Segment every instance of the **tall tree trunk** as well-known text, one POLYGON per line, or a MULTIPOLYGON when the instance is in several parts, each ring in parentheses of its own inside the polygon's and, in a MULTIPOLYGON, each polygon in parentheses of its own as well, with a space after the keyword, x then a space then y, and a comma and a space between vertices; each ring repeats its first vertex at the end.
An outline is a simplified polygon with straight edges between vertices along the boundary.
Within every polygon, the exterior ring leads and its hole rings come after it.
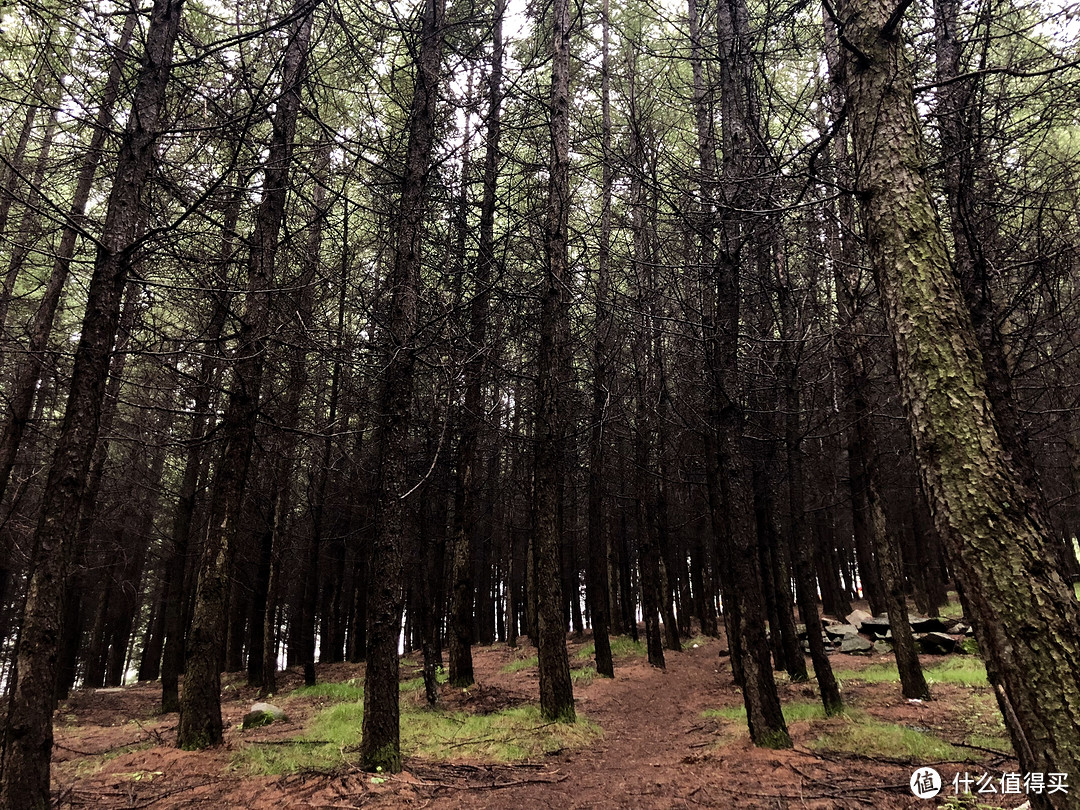
POLYGON ((534 581, 544 585, 536 593, 536 602, 541 714, 548 720, 573 722, 576 718, 566 645, 566 625, 563 619, 560 580, 560 499, 566 452, 566 425, 570 379, 569 315, 568 218, 570 202, 569 169, 569 78, 571 25, 568 0, 554 0, 553 8, 551 93, 549 106, 551 142, 545 250, 547 266, 543 282, 538 363, 536 455, 534 489, 535 532, 533 541, 534 581))
POLYGON ((600 239, 598 250, 594 324, 592 408, 590 418, 588 487, 588 569, 587 592, 593 634, 596 671, 601 676, 614 677, 610 638, 608 554, 608 521, 604 520, 606 470, 608 439, 605 430, 611 383, 610 365, 612 320, 610 312, 610 260, 612 225, 612 127, 610 101, 610 0, 602 0, 602 54, 601 58, 602 150, 602 173, 600 239))
POLYGON ((791 746, 774 681, 764 627, 763 600, 753 520, 750 472, 741 447, 745 417, 739 391, 738 350, 741 269, 744 242, 751 237, 752 227, 743 218, 755 206, 750 188, 760 160, 760 124, 754 88, 747 7, 744 0, 725 0, 718 5, 717 23, 720 46, 720 81, 722 96, 723 180, 726 209, 721 221, 721 239, 716 264, 716 328, 711 355, 717 435, 715 464, 724 511, 718 525, 726 547, 729 582, 725 602, 730 602, 729 641, 747 712, 747 720, 752 740, 759 746, 782 748, 791 746))
POLYGON ((474 585, 472 575, 473 551, 478 540, 480 519, 477 451, 484 422, 483 394, 489 350, 487 334, 490 292, 493 272, 496 268, 494 229, 501 124, 503 51, 502 28, 506 0, 496 0, 493 16, 491 71, 488 82, 488 118, 483 183, 483 195, 479 227, 479 244, 470 314, 469 355, 465 369, 465 396, 462 431, 458 452, 450 581, 451 598, 449 635, 449 681, 453 686, 466 687, 474 682, 471 650, 474 585))
MULTIPOLYGON (((855 4, 848 0, 839 9, 841 29, 854 55, 846 78, 860 191, 873 268, 896 349, 903 399, 914 439, 919 473, 932 503, 935 522, 955 569, 1023 771, 1077 773, 1080 759, 1080 606, 1054 563, 1051 532, 1031 505, 1034 497, 1012 466, 989 400, 978 341, 952 271, 946 245, 925 174, 924 146, 913 98, 913 80, 899 33, 900 14, 885 0, 855 4)), ((1031 794, 1034 809, 1074 806, 1069 796, 1031 794)))
POLYGON ((164 566, 165 576, 164 612, 165 632, 161 671, 161 713, 179 712, 179 677, 184 667, 185 624, 184 620, 185 586, 188 571, 189 547, 202 466, 204 441, 212 426, 211 405, 213 389, 220 363, 220 342, 230 308, 230 268, 235 248, 235 230, 239 214, 243 184, 239 184, 226 205, 218 263, 219 269, 213 288, 213 307, 203 342, 203 354, 192 395, 192 414, 177 500, 169 535, 171 546, 164 566))
POLYGON ((209 524, 197 581, 194 612, 188 639, 185 683, 180 702, 178 746, 189 751, 219 744, 222 737, 219 658, 223 639, 233 547, 242 513, 242 503, 250 461, 262 383, 275 265, 289 182, 295 130, 314 14, 310 9, 294 22, 283 60, 282 91, 272 122, 273 132, 263 176, 263 195, 257 213, 248 262, 248 285, 229 400, 221 424, 223 451, 213 479, 209 510, 209 524))
POLYGON ((50 805, 50 762, 57 659, 63 613, 64 587, 71 554, 71 528, 75 526, 97 437, 109 357, 116 336, 122 297, 135 253, 142 193, 156 162, 156 147, 183 0, 155 0, 146 39, 144 63, 135 90, 131 113, 120 145, 115 182, 107 200, 105 225, 97 251, 62 426, 48 474, 36 532, 11 704, 6 731, 0 804, 10 810, 42 808, 50 805))
POLYGON ((394 773, 401 771, 398 676, 399 672, 398 642, 402 617, 405 555, 403 498, 409 494, 407 459, 411 410, 423 249, 422 221, 433 146, 441 72, 445 0, 426 0, 423 9, 418 61, 415 74, 406 159, 402 180, 393 266, 388 282, 391 296, 384 346, 384 368, 379 397, 379 420, 375 435, 377 498, 372 563, 362 737, 360 756, 363 768, 394 773))
POLYGON ((136 21, 137 15, 129 13, 122 30, 102 96, 89 146, 79 170, 67 222, 63 227, 50 275, 30 325, 27 354, 17 366, 11 387, 7 417, 0 440, 0 501, 3 500, 32 409, 56 313, 73 258, 79 232, 74 223, 84 224, 87 206, 98 167, 102 159, 105 140, 110 130, 122 76, 122 70, 136 21))

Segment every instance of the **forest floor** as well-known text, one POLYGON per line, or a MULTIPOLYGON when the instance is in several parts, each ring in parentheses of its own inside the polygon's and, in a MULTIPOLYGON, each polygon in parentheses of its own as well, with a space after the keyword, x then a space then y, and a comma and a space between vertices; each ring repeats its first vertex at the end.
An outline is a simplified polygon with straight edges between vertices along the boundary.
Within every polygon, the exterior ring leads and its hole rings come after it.
POLYGON ((891 656, 831 656, 850 710, 841 718, 823 718, 811 684, 791 684, 781 675, 779 685, 795 748, 767 751, 751 746, 728 658, 718 657, 721 641, 697 637, 681 652, 667 652, 666 672, 647 665, 641 646, 619 638, 615 680, 594 677, 587 637, 569 644, 579 716, 588 720, 571 728, 542 723, 535 708, 538 683, 532 647, 475 647, 476 686, 464 691, 443 685, 440 711, 424 710, 417 656, 405 656, 402 667, 404 773, 376 776, 356 769, 363 666, 344 664, 319 666, 320 687, 305 690, 296 671, 282 673, 281 690, 271 701, 289 713, 287 721, 243 731, 239 723, 257 697, 239 676, 227 676, 223 693, 225 744, 209 751, 187 752, 174 748, 177 716, 157 714, 158 684, 75 692, 57 711, 53 774, 61 808, 249 808, 255 810, 326 808, 851 808, 1010 807, 1021 806, 1024 796, 992 794, 957 800, 951 783, 955 774, 1000 776, 1018 770, 980 663, 972 656, 923 657, 936 700, 916 704, 901 697, 891 656), (915 765, 933 765, 943 776, 944 788, 937 800, 916 799, 908 786, 915 765))

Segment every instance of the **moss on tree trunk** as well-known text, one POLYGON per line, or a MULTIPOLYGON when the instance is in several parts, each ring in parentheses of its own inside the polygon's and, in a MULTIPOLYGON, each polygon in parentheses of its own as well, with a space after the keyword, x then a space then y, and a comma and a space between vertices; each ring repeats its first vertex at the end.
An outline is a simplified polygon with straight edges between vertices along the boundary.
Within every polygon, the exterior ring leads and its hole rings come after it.
MULTIPOLYGON (((839 9, 839 21, 850 61, 846 84, 855 150, 857 180, 873 267, 895 345, 903 399, 913 433, 920 476, 927 491, 936 524, 964 592, 978 640, 1006 717, 1023 771, 1077 773, 1080 762, 1080 608, 1054 563, 1053 540, 1020 476, 1010 464, 987 394, 981 355, 968 312, 955 279, 927 178, 922 136, 913 100, 913 77, 905 61, 892 3, 873 0, 868 3, 845 2, 839 9)), ((1076 807, 1076 799, 1060 794, 1030 796, 1033 807, 1076 807)))

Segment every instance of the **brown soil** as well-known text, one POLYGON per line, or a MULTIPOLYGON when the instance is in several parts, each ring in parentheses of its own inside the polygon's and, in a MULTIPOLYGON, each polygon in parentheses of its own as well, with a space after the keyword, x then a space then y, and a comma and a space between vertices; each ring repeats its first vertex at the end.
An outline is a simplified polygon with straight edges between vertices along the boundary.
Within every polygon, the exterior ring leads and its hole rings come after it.
MULTIPOLYGON (((321 700, 290 700, 288 722, 241 733, 237 724, 257 695, 239 680, 225 680, 223 710, 227 730, 225 745, 206 752, 182 752, 175 748, 176 715, 156 716, 157 684, 76 693, 58 709, 53 777, 61 807, 116 808, 248 808, 255 810, 354 808, 694 808, 930 808, 935 802, 913 798, 907 785, 914 764, 819 751, 810 747, 820 735, 844 720, 798 722, 792 725, 793 751, 757 750, 737 722, 703 718, 705 709, 740 705, 727 660, 718 657, 719 643, 712 641, 680 653, 667 653, 668 670, 658 671, 639 659, 617 660, 615 680, 597 678, 575 687, 578 711, 603 728, 603 737, 589 748, 563 752, 523 765, 494 765, 476 762, 433 763, 409 758, 405 772, 378 784, 348 763, 347 751, 336 772, 252 777, 229 767, 234 752, 252 740, 288 740, 322 704, 321 700)), ((879 719, 927 730, 949 741, 960 741, 969 729, 971 689, 937 685, 933 703, 913 704, 902 700, 897 684, 845 684, 847 703, 879 719)), ((466 693, 443 686, 444 703, 456 709, 483 712, 534 700, 538 690, 535 668, 505 674, 504 665, 533 651, 495 646, 474 651, 479 686, 466 693)), ((974 774, 1018 770, 1015 762, 989 752, 976 752, 983 760, 966 764, 933 763, 948 783, 959 770, 974 774)), ((320 680, 339 681, 362 676, 362 666, 331 665, 320 668, 320 680)), ((832 663, 836 669, 860 669, 889 658, 835 655, 832 663)), ((813 686, 781 683, 783 701, 813 700, 813 686)), ((986 804, 1016 807, 1023 797, 979 797, 986 804)), ((283 673, 282 693, 300 684, 296 673, 283 673)), ((583 643, 573 642, 571 656, 583 643)))

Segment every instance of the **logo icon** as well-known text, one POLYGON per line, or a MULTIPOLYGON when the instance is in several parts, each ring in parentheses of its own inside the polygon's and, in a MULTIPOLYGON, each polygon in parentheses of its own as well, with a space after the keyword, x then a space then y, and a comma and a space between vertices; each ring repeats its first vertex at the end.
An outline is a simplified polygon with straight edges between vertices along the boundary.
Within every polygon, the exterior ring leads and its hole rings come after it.
POLYGON ((915 770, 912 774, 910 780, 910 788, 914 796, 921 799, 931 799, 940 793, 943 784, 941 775, 932 767, 923 767, 915 770))

